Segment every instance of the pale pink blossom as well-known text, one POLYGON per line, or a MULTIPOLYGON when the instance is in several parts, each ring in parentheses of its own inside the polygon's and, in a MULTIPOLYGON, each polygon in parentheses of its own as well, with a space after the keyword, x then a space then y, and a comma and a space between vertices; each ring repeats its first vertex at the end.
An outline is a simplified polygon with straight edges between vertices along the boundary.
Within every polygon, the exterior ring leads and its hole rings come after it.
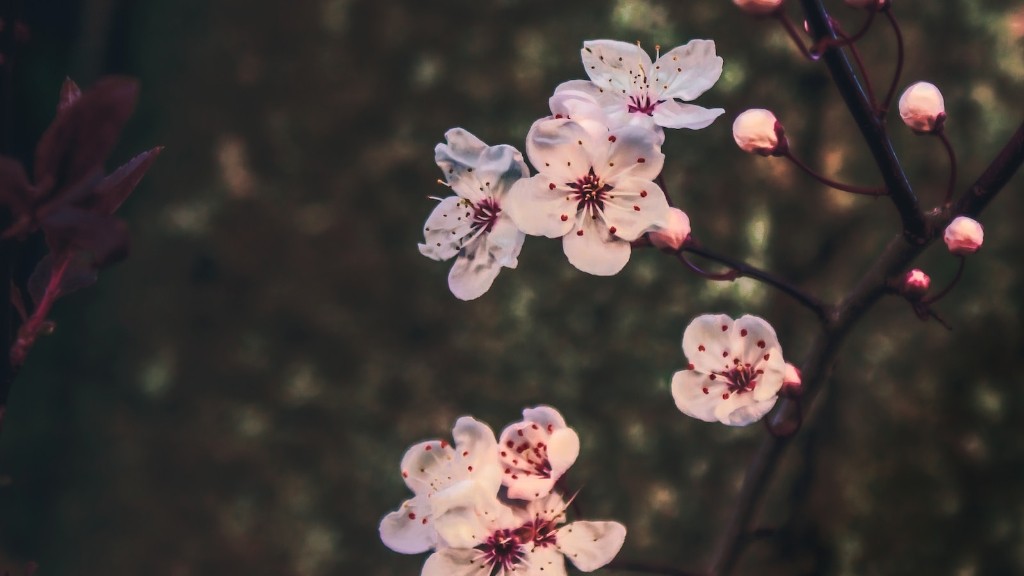
POLYGON ((660 172, 664 162, 658 134, 633 125, 610 129, 595 117, 542 118, 534 123, 527 137, 526 148, 528 157, 539 173, 515 182, 505 202, 505 208, 517 227, 527 234, 562 239, 564 251, 569 261, 580 270, 597 275, 614 275, 624 267, 630 257, 630 243, 646 232, 667 223, 669 206, 660 187, 652 181, 660 172))
POLYGON ((976 221, 966 216, 958 216, 949 224, 945 230, 943 238, 948 250, 955 255, 966 255, 975 253, 982 246, 984 239, 984 231, 982 225, 976 221))
POLYGON ((709 422, 718 421, 728 425, 740 426, 749 424, 762 418, 774 405, 784 381, 786 363, 783 358, 780 344, 772 327, 763 319, 748 315, 734 321, 726 315, 701 315, 686 328, 683 338, 683 350, 689 362, 687 369, 676 373, 672 381, 672 393, 677 407, 685 414, 709 422))
POLYGON ((733 0, 735 4, 747 13, 758 15, 765 15, 773 13, 779 10, 784 0, 733 0))
POLYGON ((547 496, 557 481, 576 460, 580 449, 579 437, 574 430, 568 427, 558 411, 545 405, 523 410, 523 420, 505 428, 499 439, 499 454, 503 471, 502 482, 508 489, 507 496, 514 499, 533 500, 547 496))
POLYGON ((801 395, 803 390, 802 385, 802 377, 800 369, 794 365, 787 362, 785 366, 782 391, 783 395, 796 396, 801 395))
POLYGON ((686 213, 677 208, 673 207, 669 210, 667 222, 664 226, 651 231, 648 235, 653 245, 659 248, 665 249, 678 250, 682 247, 690 235, 691 231, 690 221, 686 213))
MULTIPOLYGON (((610 127, 615 128, 629 124, 634 124, 657 131, 663 139, 662 128, 678 128, 701 129, 711 124, 725 110, 709 109, 676 101, 688 102, 697 98, 716 83, 722 72, 723 60, 716 54, 714 41, 708 40, 695 40, 666 52, 653 62, 647 52, 635 44, 610 40, 586 41, 581 52, 584 67, 590 80, 577 80, 566 82, 556 88, 554 100, 578 100, 593 103, 602 108, 610 127)), ((552 113, 558 114, 552 101, 552 113)))
POLYGON ((733 126, 733 137, 739 148, 746 152, 764 155, 773 155, 785 151, 786 143, 783 127, 771 111, 764 109, 748 109, 736 117, 733 126), (780 136, 782 144, 780 148, 780 136))
POLYGON ((911 298, 921 298, 927 293, 930 287, 931 279, 926 273, 919 269, 912 269, 905 274, 903 278, 903 284, 901 290, 903 294, 911 298))
POLYGON ((457 516, 464 515, 466 509, 479 510, 492 510, 495 497, 501 485, 501 471, 497 457, 497 443, 493 433, 488 426, 470 417, 460 417, 453 428, 454 446, 443 440, 433 440, 414 445, 405 454, 401 463, 401 475, 415 497, 404 502, 398 510, 389 514, 382 519, 379 530, 382 541, 391 549, 401 553, 414 554, 450 544, 437 530, 437 522, 448 515, 457 516))
POLYGON ((907 88, 901 96, 899 103, 899 109, 901 117, 906 125, 917 133, 932 133, 941 128, 945 118, 944 98, 936 86, 927 82, 918 82, 907 88))
POLYGON ((514 268, 525 237, 504 211, 504 204, 509 190, 513 183, 529 174, 522 156, 515 148, 506 145, 488 146, 472 134, 458 127, 446 132, 446 142, 435 147, 435 158, 455 196, 443 198, 429 216, 424 226, 425 242, 418 245, 421 253, 435 260, 456 259, 448 278, 450 290, 458 299, 467 300, 478 298, 488 290, 502 267, 514 268))

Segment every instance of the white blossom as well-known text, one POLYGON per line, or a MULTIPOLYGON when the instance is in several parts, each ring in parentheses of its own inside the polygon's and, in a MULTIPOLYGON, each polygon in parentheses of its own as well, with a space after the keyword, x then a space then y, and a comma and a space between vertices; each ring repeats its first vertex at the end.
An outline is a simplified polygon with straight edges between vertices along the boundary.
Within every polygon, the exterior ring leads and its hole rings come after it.
POLYGON ((523 420, 505 428, 499 439, 499 453, 503 471, 502 482, 508 489, 508 498, 534 500, 548 495, 557 481, 575 461, 580 449, 579 438, 575 431, 567 426, 563 418, 557 410, 545 405, 523 410, 523 420))
POLYGON ((746 152, 764 155, 772 155, 781 150, 779 136, 783 134, 782 126, 771 111, 764 109, 748 109, 736 117, 733 126, 733 133, 734 139, 739 148, 746 152))
POLYGON ((679 209, 672 207, 669 211, 667 222, 664 226, 651 231, 648 235, 653 245, 659 248, 675 250, 679 250, 686 241, 691 232, 691 227, 689 218, 686 213, 679 209))
POLYGON ((899 99, 899 109, 901 117, 906 125, 916 132, 930 133, 940 129, 945 117, 944 99, 938 88, 933 84, 926 82, 917 82, 906 89, 899 99))
POLYGON ((955 255, 965 255, 975 253, 982 246, 984 239, 984 231, 982 225, 976 221, 966 216, 958 216, 949 224, 945 230, 943 238, 948 250, 955 255))

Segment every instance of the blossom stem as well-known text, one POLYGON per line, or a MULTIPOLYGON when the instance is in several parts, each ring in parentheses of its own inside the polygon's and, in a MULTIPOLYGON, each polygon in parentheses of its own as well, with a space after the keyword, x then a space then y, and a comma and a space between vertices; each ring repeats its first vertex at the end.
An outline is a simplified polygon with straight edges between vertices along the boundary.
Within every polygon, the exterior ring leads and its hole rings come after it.
POLYGON ((691 237, 677 253, 688 252, 719 263, 731 268, 736 277, 749 277, 771 286, 786 294, 808 309, 812 311, 825 323, 828 315, 827 307, 821 300, 784 280, 768 272, 742 261, 736 260, 714 252, 702 246, 691 237))
POLYGON ((831 39, 825 38, 816 43, 811 49, 812 53, 821 54, 826 49, 830 47, 842 47, 849 46, 853 49, 853 44, 860 40, 867 32, 871 26, 878 10, 877 8, 873 8, 859 30, 853 36, 842 34, 838 27, 836 27, 841 39, 831 39))
POLYGON ((796 45, 804 57, 810 60, 814 61, 819 58, 805 45, 804 40, 797 28, 785 12, 781 10, 778 10, 772 14, 782 25, 784 29, 796 45))
POLYGON ((960 254, 957 271, 951 281, 940 291, 934 295, 921 300, 921 304, 928 305, 935 303, 947 295, 960 280, 964 271, 967 258, 960 254))
POLYGON ((18 331, 17 338, 10 350, 9 361, 14 369, 18 369, 23 365, 28 353, 46 324, 50 310, 60 293, 60 287, 71 260, 71 253, 65 252, 54 258, 50 277, 43 296, 32 313, 18 331))
POLYGON ((944 128, 939 128, 934 134, 939 138, 946 150, 950 164, 950 172, 946 192, 943 203, 943 207, 948 207, 952 200, 957 177, 957 161, 955 152, 945 132, 944 128))
POLYGON ((901 30, 895 17, 892 13, 892 4, 890 1, 882 10, 885 14, 893 30, 896 39, 897 47, 897 51, 896 66, 890 86, 885 98, 879 111, 879 118, 884 118, 890 106, 895 95, 902 72, 905 58, 905 52, 904 39, 901 30))
POLYGON ((884 186, 871 188, 856 186, 837 182, 817 173, 787 150, 787 151, 780 155, 790 160, 796 166, 804 172, 821 183, 838 190, 860 195, 873 196, 883 196, 888 194, 888 190, 884 186))
POLYGON ((725 272, 715 273, 703 270, 686 257, 685 252, 676 252, 677 258, 683 263, 692 271, 701 276, 709 280, 718 281, 732 281, 739 277, 739 273, 734 269, 730 269, 725 272))

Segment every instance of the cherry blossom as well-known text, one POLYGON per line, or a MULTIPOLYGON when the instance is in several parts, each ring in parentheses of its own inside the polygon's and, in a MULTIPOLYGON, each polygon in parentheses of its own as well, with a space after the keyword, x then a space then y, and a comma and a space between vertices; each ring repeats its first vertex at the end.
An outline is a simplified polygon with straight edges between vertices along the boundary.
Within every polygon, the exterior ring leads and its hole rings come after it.
POLYGON ((381 522, 379 530, 382 541, 391 549, 401 553, 412 554, 449 544, 450 535, 440 533, 435 525, 448 514, 455 516, 464 514, 466 509, 494 511, 493 501, 501 485, 501 473, 497 457, 497 443, 493 433, 488 426, 470 417, 460 417, 453 428, 454 446, 443 440, 433 440, 413 445, 404 456, 400 465, 403 479, 415 496, 403 503, 398 510, 387 515, 381 522))
POLYGON ((664 156, 660 150, 660 137, 653 131, 634 126, 625 126, 609 130, 604 123, 593 117, 552 118, 535 121, 527 137, 527 155, 538 172, 535 176, 517 181, 506 199, 505 208, 517 227, 527 234, 563 239, 563 249, 569 261, 580 270, 596 275, 613 275, 619 272, 629 260, 631 242, 647 231, 666 224, 669 206, 660 187, 653 182, 663 168, 664 156))
POLYGON ((965 216, 958 216, 948 225, 944 232, 943 238, 948 250, 955 255, 966 255, 976 253, 984 243, 984 231, 982 225, 975 220, 965 216))
POLYGON ((578 521, 566 524, 565 511, 567 506, 560 495, 551 494, 544 498, 530 502, 525 507, 512 509, 506 507, 502 513, 494 514, 489 508, 487 517, 481 520, 464 517, 468 532, 474 535, 464 545, 440 549, 427 559, 421 576, 562 576, 567 575, 564 558, 568 558, 580 571, 589 572, 608 564, 620 550, 624 542, 626 530, 622 524, 609 521, 578 521))
POLYGON ((783 127, 771 111, 764 109, 748 109, 736 117, 733 126, 733 134, 735 142, 743 151, 768 156, 783 153, 788 149, 783 127))
POLYGON ((523 420, 505 428, 499 439, 499 453, 503 471, 502 482, 508 489, 508 498, 532 500, 548 496, 557 481, 575 461, 580 449, 579 438, 575 431, 568 427, 558 411, 545 405, 523 410, 523 420))
POLYGON ((734 426, 747 425, 762 418, 774 405, 784 381, 786 366, 778 340, 772 327, 761 318, 747 315, 734 321, 726 315, 702 315, 691 322, 684 332, 682 347, 689 362, 688 368, 675 374, 672 381, 672 393, 677 406, 684 414, 709 422, 717 421, 734 426))
POLYGON ((455 196, 444 198, 431 213, 424 226, 425 243, 419 244, 421 254, 436 260, 456 259, 449 275, 449 288, 458 299, 467 300, 476 299, 488 290, 502 267, 515 268, 525 236, 505 213, 503 206, 512 183, 529 174, 521 153, 507 145, 489 146, 467 131, 455 127, 445 134, 447 143, 438 144, 435 149, 435 158, 455 196))
POLYGON ((905 124, 914 131, 920 133, 932 133, 941 129, 945 118, 944 98, 936 86, 927 82, 917 82, 906 89, 899 99, 899 109, 901 117, 905 124))
POLYGON ((902 281, 901 292, 908 297, 914 299, 921 299, 930 289, 931 277, 921 270, 916 268, 907 272, 903 277, 902 281))
POLYGON ((661 132, 661 128, 678 128, 701 129, 711 124, 725 110, 721 109, 707 109, 696 105, 677 102, 694 100, 715 84, 722 73, 723 60, 716 55, 714 42, 710 40, 693 40, 662 55, 653 64, 649 55, 637 45, 613 40, 586 41, 581 52, 583 63, 590 80, 577 80, 565 82, 556 88, 555 94, 582 99, 584 95, 603 109, 612 128, 632 123, 661 132))

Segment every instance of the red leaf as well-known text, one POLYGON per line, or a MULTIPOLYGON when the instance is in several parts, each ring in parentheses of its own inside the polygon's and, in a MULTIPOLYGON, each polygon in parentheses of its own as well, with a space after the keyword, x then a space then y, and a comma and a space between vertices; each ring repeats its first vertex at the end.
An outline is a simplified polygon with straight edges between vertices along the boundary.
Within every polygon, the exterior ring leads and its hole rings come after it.
MULTIPOLYGON (((66 257, 70 259, 67 263, 61 277, 55 287, 57 293, 52 296, 55 299, 91 285, 97 281, 97 270, 90 255, 75 251, 66 257)), ((37 265, 29 279, 27 285, 29 294, 37 307, 43 298, 50 283, 53 273, 54 259, 52 253, 46 255, 37 265)))
POLYGON ((101 181, 94 190, 91 209, 103 214, 113 214, 134 190, 159 155, 164 150, 162 146, 151 149, 136 156, 101 181))
POLYGON ((72 105, 82 94, 78 85, 69 78, 66 78, 62 85, 57 108, 58 113, 72 105))
POLYGON ((101 268, 127 257, 129 241, 127 227, 124 222, 106 214, 101 214, 78 208, 64 206, 47 214, 41 218, 40 223, 52 252, 59 253, 69 250, 80 250, 91 254, 96 267, 101 268))
POLYGON ((21 163, 9 157, 0 156, 0 203, 9 205, 16 216, 28 210, 30 197, 33 191, 32 187, 28 181, 27 175, 21 163))
POLYGON ((35 170, 35 184, 45 189, 73 186, 84 176, 100 168, 115 146, 125 124, 134 111, 138 92, 138 81, 124 77, 108 77, 100 80, 89 90, 60 110, 54 120, 42 136, 36 149, 35 170))

